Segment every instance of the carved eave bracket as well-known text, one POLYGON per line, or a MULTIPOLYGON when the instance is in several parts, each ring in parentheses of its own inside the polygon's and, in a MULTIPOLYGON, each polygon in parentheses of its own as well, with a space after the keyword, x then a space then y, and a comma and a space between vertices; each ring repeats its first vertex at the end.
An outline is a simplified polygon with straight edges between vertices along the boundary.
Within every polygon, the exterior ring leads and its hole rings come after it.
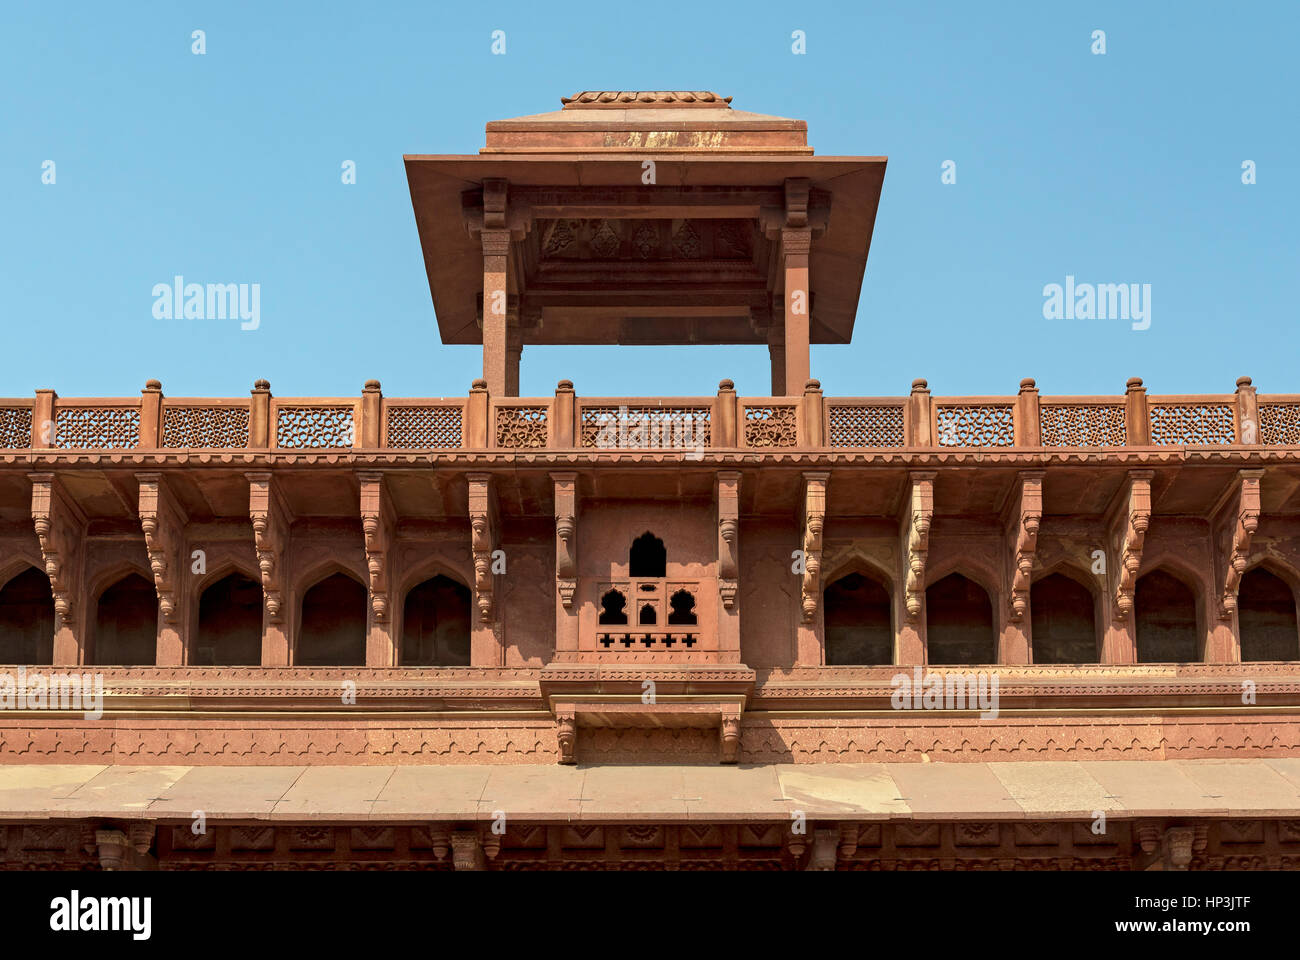
POLYGON ((803 560, 803 571, 801 589, 801 606, 803 623, 810 623, 814 620, 820 603, 820 580, 828 473, 805 473, 801 521, 803 560))
POLYGON ((468 498, 471 527, 471 546, 475 579, 475 596, 479 622, 490 623, 496 620, 496 578, 493 572, 493 555, 497 549, 499 526, 496 496, 491 474, 469 474, 467 478, 469 486, 468 498))
POLYGON ((1127 619, 1133 610, 1135 585, 1141 565, 1144 541, 1151 517, 1151 482, 1155 472, 1148 470, 1129 471, 1124 492, 1109 525, 1112 550, 1111 555, 1114 559, 1114 584, 1115 618, 1122 621, 1127 619))
POLYGON ((188 519, 175 500, 160 473, 140 473, 135 476, 139 482, 139 513, 148 557, 158 597, 160 614, 165 622, 175 623, 178 616, 178 600, 179 580, 183 573, 184 528, 188 519))
POLYGON ((738 571, 739 496, 740 472, 726 471, 718 474, 716 484, 716 496, 718 507, 718 573, 719 593, 724 609, 729 611, 735 608, 739 586, 738 571))
POLYGON ((29 474, 33 485, 32 504, 32 516, 47 575, 51 584, 57 625, 69 624, 74 614, 74 597, 87 518, 63 490, 61 484, 52 473, 29 474))
POLYGON ((1212 513, 1220 577, 1219 617, 1228 621, 1237 610, 1237 594, 1242 577, 1248 565, 1251 541, 1258 528, 1261 514, 1261 497, 1260 482, 1264 471, 1260 469, 1242 469, 1212 513))
POLYGON ((288 533, 292 517, 270 473, 251 473, 245 474, 250 484, 250 517, 253 526, 255 546, 263 590, 265 609, 269 622, 280 623, 284 617, 283 598, 284 580, 283 557, 288 541, 288 533))
POLYGON ((1028 610, 1033 566, 1042 514, 1042 472, 1026 472, 1019 475, 1019 489, 1012 504, 1009 522, 1008 538, 1011 544, 1012 563, 1010 599, 1010 619, 1014 622, 1021 622, 1028 610))
POLYGON ((933 515, 933 485, 935 474, 931 472, 915 472, 910 475, 911 484, 908 504, 904 515, 903 537, 907 567, 905 577, 904 601, 908 622, 917 622, 924 606, 925 585, 929 538, 933 515))
POLYGON ((577 512, 576 473, 551 474, 554 484, 556 535, 556 578, 557 590, 561 603, 566 610, 571 609, 577 586, 576 544, 577 512))
POLYGON ((389 596, 388 553, 392 542, 395 519, 392 503, 385 486, 383 473, 363 473, 358 475, 360 490, 360 510, 368 575, 371 610, 375 621, 386 622, 389 617, 389 596))

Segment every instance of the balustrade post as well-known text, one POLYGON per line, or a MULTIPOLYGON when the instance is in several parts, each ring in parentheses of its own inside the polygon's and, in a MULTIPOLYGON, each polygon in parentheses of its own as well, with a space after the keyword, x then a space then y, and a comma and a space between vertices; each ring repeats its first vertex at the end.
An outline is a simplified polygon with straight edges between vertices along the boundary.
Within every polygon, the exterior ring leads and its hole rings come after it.
POLYGON ((824 446, 823 411, 824 402, 820 382, 814 378, 806 382, 798 420, 799 446, 806 448, 819 448, 824 446))
POLYGON ((1026 378, 1021 381, 1014 419, 1014 442, 1017 447, 1037 447, 1041 445, 1039 406, 1039 393, 1034 379, 1026 378))
POLYGON ((733 381, 729 379, 724 379, 719 382, 717 397, 715 402, 711 434, 711 446, 721 448, 730 448, 738 446, 737 432, 737 399, 733 381))
POLYGON ((163 397, 161 382, 155 379, 149 379, 141 393, 138 450, 156 450, 159 444, 161 428, 161 417, 163 397))
POLYGON ((56 443, 56 408, 58 396, 54 389, 37 389, 33 410, 31 447, 35 449, 49 449, 54 447, 56 443))
POLYGON ((1150 425, 1146 391, 1141 378, 1133 377, 1126 382, 1126 422, 1127 446, 1146 446, 1150 444, 1150 425))
POLYGON ((572 381, 565 379, 557 383, 553 413, 553 422, 551 430, 552 446, 561 449, 575 448, 575 434, 580 435, 580 427, 575 423, 576 403, 575 391, 572 381))
POLYGON ((1236 380, 1235 438, 1237 443, 1253 445, 1260 443, 1260 427, 1257 392, 1250 377, 1243 376, 1236 380))
POLYGON ((926 447, 933 446, 932 427, 931 397, 926 379, 917 379, 913 381, 907 407, 905 438, 907 447, 926 447))
POLYGON ((250 392, 249 440, 247 445, 251 449, 266 449, 270 447, 273 433, 270 420, 271 392, 269 381, 259 378, 250 392))
POLYGON ((377 449, 383 446, 382 411, 382 390, 380 381, 371 379, 365 383, 361 398, 361 422, 355 433, 361 447, 365 449, 377 449))
POLYGON ((490 402, 487 380, 477 378, 472 385, 465 411, 465 420, 464 435, 467 448, 475 450, 487 449, 490 432, 489 426, 490 402))

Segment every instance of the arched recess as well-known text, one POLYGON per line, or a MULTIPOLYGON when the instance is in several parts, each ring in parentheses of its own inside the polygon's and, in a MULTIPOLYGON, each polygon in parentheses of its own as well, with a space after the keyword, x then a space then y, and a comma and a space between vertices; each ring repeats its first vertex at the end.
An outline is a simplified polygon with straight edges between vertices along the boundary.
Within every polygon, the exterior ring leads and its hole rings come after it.
POLYGON ((54 605, 49 579, 42 569, 28 565, 19 569, 11 576, 0 581, 0 663, 32 665, 53 663, 54 605))
POLYGON ((1032 643, 1032 663, 1039 664, 1099 663, 1101 647, 1099 605, 1100 599, 1095 583, 1069 567, 1060 567, 1044 573, 1031 584, 1030 611, 1032 643))
POLYGON ((1297 597, 1293 579, 1262 563, 1246 571, 1243 575, 1238 589, 1237 604, 1241 661, 1246 662, 1294 660, 1300 659, 1300 632, 1297 614, 1297 597))
POLYGON ((629 576, 633 578, 653 578, 666 576, 666 548, 663 541, 647 530, 631 544, 629 555, 629 576))
POLYGON ((977 582, 960 573, 953 572, 931 584, 926 591, 926 626, 927 662, 936 665, 974 665, 997 663, 997 646, 992 604, 988 591, 977 582))
POLYGON ((325 576, 303 592, 299 612, 297 641, 295 647, 294 664, 304 666, 361 666, 365 664, 368 596, 368 589, 349 573, 339 570, 325 576))
POLYGON ((1198 590, 1169 568, 1162 565, 1141 576, 1135 585, 1134 614, 1138 663, 1179 663, 1200 661, 1204 631, 1201 623, 1198 590))
POLYGON ((229 564, 208 576, 201 587, 197 604, 190 663, 201 666, 227 666, 256 665, 261 664, 263 611, 263 594, 260 580, 240 566, 229 564))
POLYGON ((470 666, 470 648, 472 596, 468 587, 447 576, 439 574, 416 585, 408 591, 404 600, 400 660, 402 666, 470 666))
POLYGON ((94 607, 93 624, 86 663, 98 665, 155 665, 157 653, 158 601, 153 581, 139 572, 130 572, 115 580, 99 594, 94 607))
POLYGON ((890 664, 894 658, 893 604, 889 581, 861 563, 841 570, 834 579, 830 579, 823 592, 823 621, 825 641, 825 662, 829 665, 867 665, 890 664))

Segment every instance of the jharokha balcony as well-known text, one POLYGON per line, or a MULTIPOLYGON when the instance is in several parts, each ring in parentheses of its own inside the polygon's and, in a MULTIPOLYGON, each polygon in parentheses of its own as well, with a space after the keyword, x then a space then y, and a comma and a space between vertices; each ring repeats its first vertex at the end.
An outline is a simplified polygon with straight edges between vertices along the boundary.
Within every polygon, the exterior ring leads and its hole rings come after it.
MULTIPOLYGON (((1264 778, 1261 757, 1300 757, 1300 396, 1262 393, 1244 376, 1230 394, 1151 396, 1138 378, 1111 396, 1045 396, 1026 378, 1012 396, 936 397, 923 379, 900 397, 826 397, 809 367, 810 344, 850 342, 886 159, 814 156, 802 121, 739 112, 710 92, 593 92, 570 98, 555 113, 491 123, 479 155, 406 157, 412 202, 442 342, 482 344, 483 372, 460 398, 391 398, 372 380, 354 397, 279 398, 264 380, 238 399, 170 397, 152 380, 137 398, 67 399, 50 390, 0 402, 0 662, 103 674, 105 717, 0 712, 0 762, 161 765, 635 763, 776 765, 734 777, 704 844, 731 865, 750 855, 785 865, 865 856, 907 860, 906 810, 857 824, 863 807, 827 800, 814 839, 790 836, 788 808, 770 805, 785 764, 953 761, 1240 760, 1264 778), (734 344, 770 351, 771 395, 743 395, 725 378, 711 397, 586 397, 567 379, 549 397, 518 397, 520 355, 530 344, 734 344), (922 709, 897 684, 923 675, 997 682, 995 709, 922 709)), ((1161 856, 1186 866, 1217 806, 1181 796, 1099 841, 1061 821, 1065 810, 1093 810, 1090 788, 1075 781, 1066 807, 1013 806, 1045 857, 1123 867, 1161 856)), ((939 763, 944 778, 880 795, 943 798, 932 811, 977 848, 1011 786, 939 763)), ((467 864, 490 856, 581 860, 591 853, 559 818, 537 814, 538 835, 463 830, 467 864)), ((641 779, 672 814, 647 815, 611 777, 607 839, 615 861, 623 823, 642 824, 669 860, 687 858, 688 833, 654 834, 663 818, 684 817, 678 781, 641 779)), ((424 808, 396 825, 434 850, 463 817, 424 808)), ((176 862, 210 862, 180 824, 164 852, 176 862)), ((1267 834, 1271 856, 1300 849, 1300 827, 1267 834)), ((981 863, 1022 863, 1010 830, 981 863)), ((559 802, 578 796, 565 771, 550 772, 559 802)), ((523 786, 510 799, 534 810, 523 786)), ((787 799, 811 796, 806 778, 787 799)))

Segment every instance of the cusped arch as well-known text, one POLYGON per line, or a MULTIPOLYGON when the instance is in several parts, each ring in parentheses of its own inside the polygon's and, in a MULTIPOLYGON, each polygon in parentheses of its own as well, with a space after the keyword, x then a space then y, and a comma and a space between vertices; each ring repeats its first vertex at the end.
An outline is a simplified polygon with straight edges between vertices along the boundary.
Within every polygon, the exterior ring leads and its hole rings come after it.
POLYGON ((828 586, 850 575, 857 574, 877 582, 893 598, 895 594, 894 584, 895 574, 878 560, 859 550, 853 550, 848 553, 834 558, 833 566, 824 568, 821 579, 824 586, 828 586))
POLYGON ((1206 626, 1203 606, 1204 585, 1200 577, 1187 565, 1178 561, 1173 562, 1166 556, 1142 571, 1134 585, 1134 607, 1133 614, 1138 662, 1198 662, 1205 642, 1206 626), (1176 604, 1169 588, 1159 592, 1152 591, 1152 577, 1168 578, 1184 588, 1191 596, 1191 610, 1183 609, 1176 604))
POLYGON ((0 561, 0 590, 4 587, 9 581, 25 572, 30 566, 44 574, 46 570, 44 558, 37 549, 21 546, 16 549, 7 549, 5 558, 0 561))
POLYGON ((999 572, 978 559, 969 557, 955 557, 946 560, 931 568, 927 568, 925 586, 927 590, 950 575, 957 574, 981 587, 988 596, 994 611, 994 620, 996 626, 998 605, 1002 598, 999 572))

